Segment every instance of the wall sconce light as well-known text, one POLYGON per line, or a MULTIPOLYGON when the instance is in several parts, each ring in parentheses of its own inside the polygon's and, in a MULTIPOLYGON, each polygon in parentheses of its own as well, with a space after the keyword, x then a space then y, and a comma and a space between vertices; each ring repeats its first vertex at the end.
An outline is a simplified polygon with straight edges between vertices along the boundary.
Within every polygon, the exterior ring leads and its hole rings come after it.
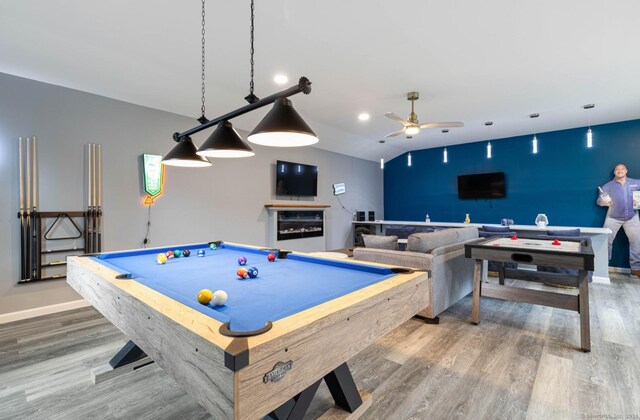
POLYGON ((381 158, 380 161, 380 169, 384 169, 384 158, 381 158))
POLYGON ((411 154, 409 151, 407 158, 407 166, 410 167, 412 166, 412 159, 411 154))
MULTIPOLYGON (((590 122, 590 111, 588 114, 589 116, 588 121, 587 142, 587 148, 592 148, 593 144, 592 129, 591 131, 590 122)), ((583 106, 583 109, 588 110, 589 110, 595 107, 595 104, 588 104, 583 106)))
POLYGON ((537 155, 538 151, 538 142, 536 134, 535 123, 535 119, 539 117, 539 113, 535 113, 529 115, 533 122, 533 130, 532 149, 532 153, 537 155))

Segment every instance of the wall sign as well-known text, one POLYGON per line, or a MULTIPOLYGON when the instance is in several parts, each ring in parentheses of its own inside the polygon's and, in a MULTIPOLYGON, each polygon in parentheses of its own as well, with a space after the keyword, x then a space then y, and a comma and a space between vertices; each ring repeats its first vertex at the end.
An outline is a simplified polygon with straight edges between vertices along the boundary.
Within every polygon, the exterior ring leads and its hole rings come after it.
POLYGON ((164 188, 164 168, 161 163, 162 155, 142 154, 143 172, 143 188, 146 195, 142 204, 149 205, 153 204, 154 200, 163 194, 164 188))

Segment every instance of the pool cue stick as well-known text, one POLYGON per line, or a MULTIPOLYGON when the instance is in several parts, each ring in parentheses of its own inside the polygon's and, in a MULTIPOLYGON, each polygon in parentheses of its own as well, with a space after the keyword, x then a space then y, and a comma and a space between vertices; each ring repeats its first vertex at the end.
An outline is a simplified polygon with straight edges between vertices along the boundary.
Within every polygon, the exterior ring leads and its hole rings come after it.
POLYGON ((20 279, 23 280, 26 278, 26 273, 27 269, 26 264, 26 233, 25 206, 24 166, 23 145, 23 138, 19 136, 19 196, 20 212, 19 210, 20 226, 21 252, 21 275, 20 279))
POLYGON ((102 178, 101 155, 101 145, 97 143, 96 148, 97 152, 96 165, 96 176, 97 184, 96 182, 97 192, 97 208, 96 247, 95 252, 101 252, 102 242, 102 178))
POLYGON ((33 221, 32 226, 32 255, 33 265, 32 269, 33 273, 32 278, 39 279, 41 272, 40 249, 40 222, 38 208, 38 166, 37 143, 37 139, 34 135, 32 138, 32 149, 33 147, 32 156, 32 201, 33 205, 32 212, 33 221))
POLYGON ((32 205, 31 200, 32 196, 31 191, 31 167, 30 169, 31 161, 31 139, 27 136, 26 143, 26 159, 25 163, 26 171, 25 170, 26 200, 25 204, 26 210, 26 233, 25 237, 26 245, 26 260, 27 278, 24 280, 31 281, 32 265, 32 251, 31 246, 32 226, 31 207, 32 205))
MULTIPOLYGON (((86 202, 88 202, 88 188, 89 184, 88 177, 88 166, 89 162, 88 157, 88 146, 85 146, 84 151, 84 179, 86 188, 85 191, 87 197, 86 202)), ((89 243, 88 220, 88 205, 86 210, 84 218, 84 227, 83 229, 84 233, 84 252, 89 254, 89 243)))
POLYGON ((87 146, 87 222, 87 234, 86 241, 87 243, 88 253, 93 253, 92 244, 93 239, 92 230, 92 209, 91 205, 92 195, 92 163, 91 146, 90 142, 87 146))
POLYGON ((96 145, 92 143, 91 145, 92 163, 92 216, 92 252, 96 253, 97 223, 97 212, 96 197, 97 193, 96 188, 96 145))

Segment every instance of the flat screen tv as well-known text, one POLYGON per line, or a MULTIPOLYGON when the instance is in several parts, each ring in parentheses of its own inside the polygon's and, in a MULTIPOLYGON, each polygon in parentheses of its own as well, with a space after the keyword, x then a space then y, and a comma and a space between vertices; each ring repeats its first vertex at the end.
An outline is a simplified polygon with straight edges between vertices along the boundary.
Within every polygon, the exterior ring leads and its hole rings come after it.
POLYGON ((505 184, 505 176, 504 172, 498 172, 494 173, 488 173, 464 175, 458 176, 458 198, 463 199, 494 198, 502 198, 506 197, 505 184))
POLYGON ((317 196, 317 182, 318 170, 316 166, 278 160, 276 164, 276 195, 291 196, 317 196))

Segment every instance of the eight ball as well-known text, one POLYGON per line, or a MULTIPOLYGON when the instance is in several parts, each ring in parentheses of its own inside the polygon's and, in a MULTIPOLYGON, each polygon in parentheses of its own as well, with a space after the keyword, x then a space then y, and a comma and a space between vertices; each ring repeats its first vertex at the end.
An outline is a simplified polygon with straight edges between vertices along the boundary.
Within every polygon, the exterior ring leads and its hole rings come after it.
POLYGON ((189 257, 190 255, 190 250, 188 249, 184 249, 182 252, 183 257, 189 257))

